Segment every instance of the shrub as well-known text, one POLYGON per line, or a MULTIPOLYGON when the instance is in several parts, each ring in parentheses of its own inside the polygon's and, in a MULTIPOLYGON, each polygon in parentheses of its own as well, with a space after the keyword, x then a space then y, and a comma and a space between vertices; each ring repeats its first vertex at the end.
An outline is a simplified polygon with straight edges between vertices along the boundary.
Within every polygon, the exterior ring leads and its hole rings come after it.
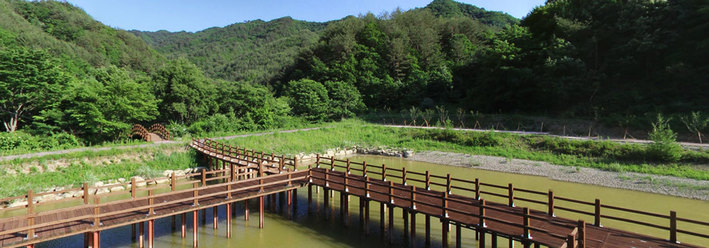
POLYGON ((677 135, 674 131, 672 131, 669 124, 670 118, 665 118, 660 114, 658 114, 656 122, 652 124, 653 128, 649 135, 650 139, 654 142, 647 146, 647 155, 650 160, 661 162, 677 162, 681 158, 683 149, 676 141, 677 135))

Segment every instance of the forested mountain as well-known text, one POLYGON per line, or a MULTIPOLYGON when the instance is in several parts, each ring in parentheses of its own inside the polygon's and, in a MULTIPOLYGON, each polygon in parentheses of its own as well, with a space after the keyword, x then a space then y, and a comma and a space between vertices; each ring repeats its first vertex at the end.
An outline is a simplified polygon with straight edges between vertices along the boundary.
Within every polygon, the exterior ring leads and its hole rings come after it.
POLYGON ((96 67, 112 65, 142 72, 150 72, 163 63, 164 58, 139 38, 125 31, 112 28, 104 25, 94 20, 82 10, 64 2, 49 1, 31 2, 19 0, 0 0, 0 31, 5 39, 12 39, 19 46, 34 49, 44 50, 53 56, 61 57, 70 62, 63 65, 73 65, 75 70, 81 71, 87 68, 84 64, 96 67))
MULTIPOLYGON (((103 25, 69 3, 54 1, 0 0, 0 117, 7 132, 21 131, 42 137, 68 133, 85 141, 96 142, 126 138, 132 123, 168 122, 174 131, 194 133, 268 128, 302 122, 331 120, 379 109, 395 110, 444 108, 489 113, 539 114, 557 117, 577 117, 612 123, 642 123, 646 127, 657 113, 687 114, 693 111, 700 121, 709 110, 709 4, 706 0, 630 1, 602 0, 550 0, 520 20, 499 12, 492 12, 450 0, 436 0, 425 7, 405 11, 397 10, 377 16, 369 14, 323 23, 299 21, 286 17, 266 22, 258 20, 190 33, 123 31, 103 25)), ((0 134, 0 145, 13 147, 27 138, 4 139, 0 134)))
POLYGON ((171 58, 183 57, 188 59, 204 71, 207 76, 221 79, 262 83, 267 83, 275 78, 279 78, 287 68, 293 64, 297 55, 310 47, 317 42, 321 30, 325 27, 327 23, 319 23, 294 20, 288 16, 267 22, 259 20, 233 24, 222 28, 216 27, 194 33, 186 32, 172 32, 162 31, 152 32, 130 31, 143 39, 160 52, 171 58))

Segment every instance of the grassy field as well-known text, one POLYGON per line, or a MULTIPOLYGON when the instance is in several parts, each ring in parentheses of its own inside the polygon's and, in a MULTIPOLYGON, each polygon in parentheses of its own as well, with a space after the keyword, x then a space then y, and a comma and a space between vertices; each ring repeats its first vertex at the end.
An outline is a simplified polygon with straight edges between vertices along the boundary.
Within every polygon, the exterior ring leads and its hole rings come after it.
POLYGON ((415 151, 441 151, 543 161, 559 165, 589 167, 618 172, 636 172, 661 175, 667 175, 704 180, 709 180, 709 171, 704 168, 709 165, 709 152, 683 151, 682 158, 678 163, 661 163, 654 161, 646 153, 646 146, 639 144, 621 144, 605 141, 582 141, 543 136, 485 132, 461 132, 463 131, 393 128, 367 124, 363 122, 351 120, 329 125, 332 127, 313 131, 290 133, 277 133, 272 135, 238 138, 227 141, 229 144, 277 153, 296 154, 301 152, 308 153, 323 153, 329 149, 358 146, 363 147, 380 147, 413 149, 415 151))

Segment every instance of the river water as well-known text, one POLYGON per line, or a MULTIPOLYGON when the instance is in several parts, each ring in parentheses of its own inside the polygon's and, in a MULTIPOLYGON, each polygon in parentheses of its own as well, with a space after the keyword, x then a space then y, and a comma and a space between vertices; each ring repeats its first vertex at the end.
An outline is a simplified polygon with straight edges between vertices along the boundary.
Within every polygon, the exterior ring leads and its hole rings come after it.
MULTIPOLYGON (((340 196, 331 197, 331 208, 327 210, 323 209, 323 192, 314 193, 315 202, 308 212, 307 199, 307 189, 298 190, 298 200, 293 214, 266 211, 264 229, 258 229, 257 201, 251 200, 250 221, 244 221, 243 203, 236 204, 236 216, 233 220, 233 236, 229 239, 225 238, 225 210, 223 205, 219 209, 220 221, 217 231, 212 228, 212 210, 208 208, 205 221, 200 213, 199 241, 200 247, 328 247, 399 247, 403 245, 401 209, 395 209, 395 232, 390 246, 379 230, 379 204, 372 202, 370 209, 369 235, 365 235, 359 226, 358 198, 350 197, 350 227, 345 227, 340 217, 339 204, 340 196)), ((479 178, 481 182, 502 185, 513 183, 515 187, 546 192, 551 189, 557 195, 591 202, 598 197, 604 204, 664 214, 669 214, 669 210, 677 210, 677 217, 709 221, 709 202, 641 192, 550 180, 543 177, 505 173, 411 161, 405 159, 375 156, 356 156, 349 158, 355 161, 365 161, 369 164, 386 164, 388 168, 398 168, 405 167, 410 171, 422 172, 428 170, 433 174, 443 175, 450 173, 458 178, 472 179, 479 178)), ((187 238, 181 239, 179 230, 180 216, 177 217, 177 230, 172 230, 171 218, 165 218, 155 221, 155 247, 191 247, 191 213, 187 213, 187 238)), ((101 232, 101 243, 103 247, 138 247, 137 243, 131 241, 130 225, 101 232)), ((667 231, 654 229, 603 219, 602 224, 608 227, 614 227, 666 238, 670 237, 667 231)), ((83 245, 83 235, 77 235, 40 244, 36 247, 78 247, 83 245)), ((440 247, 441 225, 436 218, 432 218, 431 232, 432 247, 440 247)), ((417 214, 416 244, 421 248, 424 243, 424 217, 417 214)), ((463 247, 472 247, 476 245, 473 231, 463 229, 462 235, 463 247)), ((678 239, 683 242, 705 246, 709 245, 709 240, 698 239, 679 234, 678 239)), ((709 228, 680 223, 678 228, 700 233, 709 233, 709 228)), ((584 218, 588 223, 593 223, 593 218, 557 210, 557 216, 575 219, 584 218)), ((647 217, 640 220, 668 227, 668 221, 647 217)), ((546 211, 546 206, 517 202, 516 206, 524 206, 546 211)), ((629 214, 623 214, 609 210, 602 213, 622 217, 634 217, 629 214)), ((506 199, 482 196, 490 201, 506 202, 506 199)), ((451 230, 449 239, 453 247, 455 240, 455 232, 451 230)), ((593 207, 580 207, 584 210, 592 212, 593 207)), ((537 197, 533 199, 546 200, 545 196, 537 197)), ((578 207, 578 205, 563 204, 568 207, 578 207)))

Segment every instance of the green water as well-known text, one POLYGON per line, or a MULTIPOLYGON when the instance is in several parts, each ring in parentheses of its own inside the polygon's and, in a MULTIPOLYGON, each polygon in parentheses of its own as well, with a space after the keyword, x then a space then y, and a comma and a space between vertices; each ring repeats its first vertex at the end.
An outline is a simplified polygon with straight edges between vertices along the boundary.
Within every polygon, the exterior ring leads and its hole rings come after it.
MULTIPOLYGON (((359 225, 358 198, 350 197, 350 227, 345 227, 340 217, 338 194, 330 198, 330 209, 323 209, 323 191, 314 192, 315 201, 308 212, 306 187, 298 190, 298 198, 294 213, 266 212, 265 229, 258 229, 257 200, 251 200, 250 221, 244 221, 243 203, 236 204, 235 217, 233 221, 233 236, 229 239, 225 238, 224 206, 219 208, 220 222, 216 232, 212 227, 212 210, 208 209, 206 215, 206 223, 199 228, 199 247, 399 247, 403 245, 403 221, 400 208, 395 210, 395 232, 392 237, 393 245, 387 245, 388 236, 380 234, 379 203, 371 203, 370 212, 369 235, 365 235, 359 225)), ((589 185, 556 181, 541 177, 504 173, 410 161, 404 159, 372 156, 350 157, 354 161, 366 160, 368 164, 386 164, 388 168, 398 168, 405 167, 410 171, 422 172, 428 170, 433 174, 444 175, 450 172, 454 177, 472 180, 479 178, 481 182, 502 185, 512 182, 514 187, 546 192, 551 189, 556 195, 589 201, 599 198, 604 204, 665 214, 669 214, 669 210, 676 210, 678 217, 709 221, 709 202, 661 195, 589 185)), ((191 235, 192 231, 191 214, 187 214, 187 238, 181 239, 179 230, 180 216, 177 217, 178 230, 173 231, 171 227, 171 218, 164 218, 156 221, 156 247, 192 247, 191 235)), ((138 247, 136 243, 131 241, 130 226, 103 231, 101 241, 103 247, 138 247)), ((603 225, 647 234, 665 238, 669 237, 669 232, 610 220, 601 219, 603 225)), ((83 244, 82 234, 41 244, 37 247, 76 247, 83 244)), ((432 218, 431 232, 432 238, 432 247, 441 247, 441 224, 436 218, 432 218)), ((630 217, 659 225, 668 226, 667 220, 660 220, 650 217, 642 218, 627 214, 604 210, 603 214, 624 217, 630 217)), ((422 248, 424 241, 424 217, 417 214, 416 244, 422 248)), ((476 245, 473 231, 463 229, 462 235, 463 247, 471 247, 476 245)), ((687 224, 680 222, 678 228, 700 233, 709 233, 709 228, 687 224)), ((679 234, 678 238, 681 242, 707 246, 708 241, 679 234)), ((557 211, 557 216, 575 219, 582 218, 592 224, 593 217, 557 211)), ((557 201, 557 206, 574 207, 591 212, 594 208, 564 203, 557 201)), ((546 206, 516 201, 516 205, 546 210, 546 206)), ((506 202, 506 199, 482 195, 487 201, 506 202)), ((517 196, 526 197, 546 201, 546 196, 536 197, 518 192, 517 196)), ((455 230, 451 229, 449 240, 452 247, 455 241, 455 230)), ((454 189, 453 194, 469 195, 469 193, 454 189)), ((489 190, 505 194, 506 190, 489 190)), ((466 184, 454 183, 465 188, 466 184)), ((411 179, 419 176, 410 174, 411 179)))

